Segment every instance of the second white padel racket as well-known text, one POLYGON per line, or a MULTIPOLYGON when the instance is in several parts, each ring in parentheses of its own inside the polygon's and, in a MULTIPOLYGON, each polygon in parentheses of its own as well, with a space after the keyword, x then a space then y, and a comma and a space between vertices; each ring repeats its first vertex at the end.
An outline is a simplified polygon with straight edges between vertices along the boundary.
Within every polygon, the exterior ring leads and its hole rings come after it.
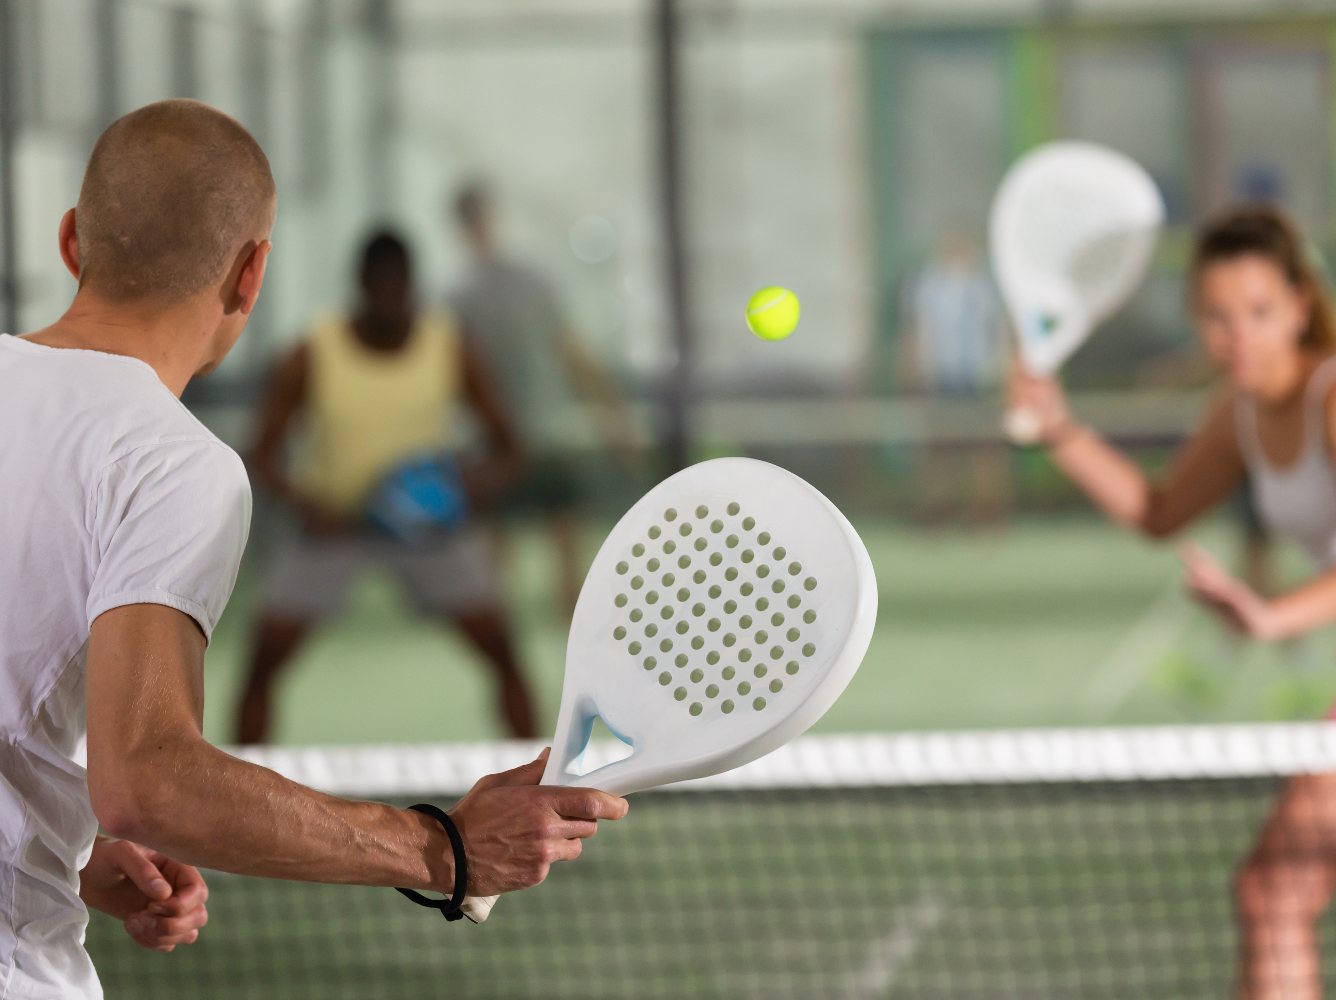
MULTIPOLYGON (((1035 375, 1053 375, 1087 338, 1095 327, 1122 306, 1138 287, 1147 271, 1164 214, 1163 201, 1153 181, 1139 164, 1119 152, 1088 142, 1055 142, 1038 147, 1018 160, 1004 177, 992 204, 989 227, 990 252, 994 271, 1017 336, 1021 365, 1035 375)), ((1034 444, 1039 432, 1037 417, 1022 410, 1007 414, 1007 435, 1018 444, 1034 444)))
MULTIPOLYGON (((732 769, 770 752, 802 733, 823 715, 849 683, 867 650, 877 615, 877 588, 870 557, 852 526, 828 499, 800 478, 776 466, 747 458, 722 458, 692 466, 657 485, 621 518, 596 556, 579 597, 569 636, 562 701, 543 784, 590 786, 620 795, 732 769), (585 750, 595 720, 600 719, 631 748, 630 756, 581 775, 573 765, 585 750)), ((477 923, 485 919, 497 897, 466 900, 462 910, 477 923)))

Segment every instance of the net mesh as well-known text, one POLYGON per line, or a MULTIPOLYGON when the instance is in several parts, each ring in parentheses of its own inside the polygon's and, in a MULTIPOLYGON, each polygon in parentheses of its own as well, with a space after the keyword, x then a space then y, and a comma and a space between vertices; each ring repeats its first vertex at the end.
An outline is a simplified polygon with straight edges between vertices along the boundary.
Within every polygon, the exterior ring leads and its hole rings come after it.
MULTIPOLYGON (((503 898, 487 925, 449 924, 388 890, 304 885, 211 875, 210 923, 198 944, 169 955, 142 952, 111 921, 93 917, 88 940, 109 997, 513 998, 738 997, 1218 998, 1230 995, 1236 963, 1232 881, 1287 775, 1336 770, 1336 726, 1304 725, 804 739, 731 775, 635 796, 628 820, 603 828, 577 864, 557 866, 543 887, 503 898)), ((254 759, 327 790, 394 802, 449 801, 483 773, 522 762, 533 747, 500 743, 484 746, 272 751, 254 759)), ((1321 923, 1322 951, 1336 945, 1331 924, 1321 923)))

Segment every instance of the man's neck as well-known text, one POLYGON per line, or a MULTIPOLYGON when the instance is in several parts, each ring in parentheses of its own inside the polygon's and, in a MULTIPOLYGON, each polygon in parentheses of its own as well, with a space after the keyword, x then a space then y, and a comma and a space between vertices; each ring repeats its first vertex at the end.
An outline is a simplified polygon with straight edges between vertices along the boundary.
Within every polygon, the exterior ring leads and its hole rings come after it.
POLYGON ((49 347, 91 350, 139 359, 152 367, 166 387, 179 397, 190 379, 202 366, 201 350, 204 341, 203 322, 198 305, 191 303, 166 309, 140 304, 109 303, 85 292, 80 292, 62 317, 52 325, 28 335, 24 338, 49 347))
POLYGON ((411 333, 415 317, 412 309, 407 309, 400 313, 388 314, 374 314, 368 311, 361 311, 354 317, 353 328, 355 335, 367 346, 375 350, 390 351, 398 350, 406 344, 411 333))
POLYGON ((1256 395, 1265 406, 1278 409, 1297 404, 1301 401, 1310 375, 1320 362, 1320 358, 1308 352, 1298 351, 1282 357, 1271 366, 1265 383, 1257 389, 1256 395))

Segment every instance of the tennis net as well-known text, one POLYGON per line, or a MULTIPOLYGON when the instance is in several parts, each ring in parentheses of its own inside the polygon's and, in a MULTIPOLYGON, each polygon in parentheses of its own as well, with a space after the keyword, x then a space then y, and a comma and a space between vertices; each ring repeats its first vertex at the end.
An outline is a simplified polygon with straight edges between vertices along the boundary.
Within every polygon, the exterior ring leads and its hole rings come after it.
MULTIPOLYGON (((1109 998, 1221 998, 1229 995, 1236 965, 1231 876, 1256 836, 1284 776, 1336 770, 1336 726, 1314 724, 825 737, 809 737, 732 774, 635 796, 627 820, 603 828, 577 864, 556 866, 544 886, 504 898, 487 924, 447 923, 389 890, 315 886, 211 875, 210 923, 198 944, 166 956, 139 950, 111 920, 93 919, 88 940, 109 998, 603 998, 1109 998)), ((250 751, 247 756, 300 780, 333 792, 393 802, 450 801, 482 774, 528 760, 535 747, 513 744, 250 751)), ((1332 954, 1336 933, 1323 921, 1323 951, 1332 954)))

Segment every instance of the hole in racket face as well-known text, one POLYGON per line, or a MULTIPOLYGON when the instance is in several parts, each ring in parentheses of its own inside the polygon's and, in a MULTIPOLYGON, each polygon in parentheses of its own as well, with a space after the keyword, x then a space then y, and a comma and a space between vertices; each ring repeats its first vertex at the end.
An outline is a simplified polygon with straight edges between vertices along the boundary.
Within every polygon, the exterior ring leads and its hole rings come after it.
POLYGON ((633 747, 627 739, 614 731, 599 717, 595 717, 590 724, 584 747, 570 762, 565 769, 568 774, 579 777, 608 764, 628 758, 633 754, 633 747), (591 753, 591 747, 598 747, 597 755, 591 753))
POLYGON ((804 568, 801 554, 747 511, 743 503, 713 501, 666 507, 618 557, 612 638, 625 650, 630 665, 648 686, 658 689, 666 711, 680 711, 699 719, 756 713, 783 702, 786 689, 821 652, 815 641, 816 609, 810 605, 821 582, 804 568), (682 571, 668 579, 661 571, 671 565, 682 571), (692 555, 675 556, 684 541, 692 555), (663 590, 645 585, 652 578, 663 590))

